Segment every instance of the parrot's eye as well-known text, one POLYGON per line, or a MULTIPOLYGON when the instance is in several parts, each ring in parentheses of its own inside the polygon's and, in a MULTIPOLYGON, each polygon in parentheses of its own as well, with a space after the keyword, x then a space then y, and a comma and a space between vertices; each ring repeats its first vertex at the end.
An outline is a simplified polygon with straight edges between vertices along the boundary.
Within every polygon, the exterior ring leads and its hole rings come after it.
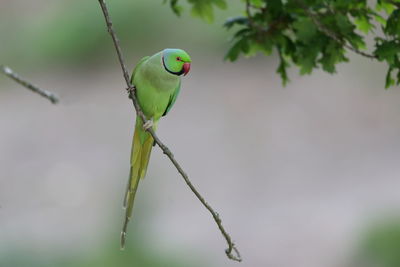
POLYGON ((177 57, 176 59, 177 61, 181 61, 181 57, 177 57))

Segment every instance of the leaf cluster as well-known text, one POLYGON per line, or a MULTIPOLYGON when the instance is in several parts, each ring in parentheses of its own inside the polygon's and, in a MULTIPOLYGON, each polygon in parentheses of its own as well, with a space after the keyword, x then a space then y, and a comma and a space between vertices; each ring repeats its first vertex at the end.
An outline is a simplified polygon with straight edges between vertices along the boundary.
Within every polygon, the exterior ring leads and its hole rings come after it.
MULTIPOLYGON (((227 4, 225 0, 187 0, 187 1, 191 6, 191 13, 194 17, 198 17, 208 22, 212 22, 214 18, 214 10, 213 12, 214 7, 220 8, 221 9, 225 9, 227 8, 227 4)), ((169 3, 172 10, 176 15, 180 16, 183 10, 182 6, 179 2, 179 0, 168 0, 169 3)), ((168 1, 164 0, 164 3, 168 1)))
MULTIPOLYGON (((316 69, 321 69, 329 73, 335 73, 337 64, 350 61, 347 55, 348 49, 367 58, 384 62, 388 65, 388 71, 386 77, 386 88, 400 83, 400 0, 379 0, 373 1, 359 0, 242 0, 244 8, 243 15, 227 19, 224 25, 228 30, 234 31, 231 40, 231 44, 225 56, 227 60, 236 61, 240 55, 251 56, 261 52, 267 55, 277 51, 280 61, 277 70, 285 85, 289 80, 287 70, 291 65, 298 66, 301 75, 310 74, 316 69), (370 52, 367 51, 366 36, 371 36, 374 42, 370 52)), ((227 0, 185 0, 192 6, 192 14, 207 21, 212 21, 214 8, 226 8, 227 0)), ((178 15, 183 11, 178 0, 169 0, 172 10, 178 15)))

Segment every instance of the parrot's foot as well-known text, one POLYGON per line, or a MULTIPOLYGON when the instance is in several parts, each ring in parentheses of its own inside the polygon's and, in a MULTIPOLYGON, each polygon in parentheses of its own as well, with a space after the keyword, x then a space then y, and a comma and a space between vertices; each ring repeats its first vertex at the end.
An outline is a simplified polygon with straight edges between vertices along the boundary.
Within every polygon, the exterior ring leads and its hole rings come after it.
POLYGON ((136 88, 133 84, 131 87, 129 87, 126 89, 128 93, 130 98, 131 98, 131 97, 135 92, 136 88))
POLYGON ((149 120, 147 121, 145 122, 147 123, 144 123, 143 127, 145 131, 146 131, 153 127, 153 120, 149 120))

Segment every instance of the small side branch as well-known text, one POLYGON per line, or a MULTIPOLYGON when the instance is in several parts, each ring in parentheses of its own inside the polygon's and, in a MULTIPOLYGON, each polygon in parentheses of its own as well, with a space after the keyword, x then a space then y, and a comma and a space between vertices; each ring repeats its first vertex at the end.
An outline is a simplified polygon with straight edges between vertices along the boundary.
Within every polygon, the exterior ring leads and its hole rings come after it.
POLYGON ((33 92, 38 94, 52 102, 54 104, 58 103, 59 102, 59 98, 53 93, 46 90, 42 89, 23 79, 16 73, 10 68, 6 66, 0 65, 0 71, 10 78, 33 92))
POLYGON ((354 52, 355 53, 370 59, 376 59, 375 55, 364 52, 349 44, 345 41, 341 40, 337 35, 324 25, 319 19, 318 15, 314 13, 306 6, 304 2, 300 0, 300 4, 305 13, 309 16, 319 31, 323 32, 326 35, 338 43, 343 45, 346 48, 354 52))
MULTIPOLYGON (((191 190, 196 196, 203 205, 211 214, 218 227, 226 241, 228 245, 228 247, 225 251, 228 258, 232 260, 239 261, 243 261, 238 250, 232 240, 230 236, 226 231, 223 226, 220 218, 218 213, 210 206, 192 184, 187 175, 179 164, 170 150, 158 137, 151 128, 147 130, 152 136, 154 140, 163 152, 170 160, 177 170, 181 175, 191 190)), ((113 28, 112 24, 107 7, 104 0, 99 0, 99 2, 103 12, 107 26, 108 31, 112 38, 118 57, 123 73, 124 78, 126 82, 129 96, 132 100, 135 109, 138 116, 146 123, 147 119, 140 107, 137 100, 135 93, 135 87, 131 84, 127 70, 125 66, 120 46, 119 41, 113 28)))

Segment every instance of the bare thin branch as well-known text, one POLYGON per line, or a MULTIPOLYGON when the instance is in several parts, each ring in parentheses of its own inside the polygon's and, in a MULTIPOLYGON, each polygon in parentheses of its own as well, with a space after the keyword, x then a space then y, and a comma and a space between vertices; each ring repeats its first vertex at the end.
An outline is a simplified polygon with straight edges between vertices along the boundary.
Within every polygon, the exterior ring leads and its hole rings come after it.
MULTIPOLYGON (((226 241, 228 245, 228 247, 225 251, 228 258, 232 260, 238 261, 242 261, 240 254, 232 240, 230 236, 226 231, 222 225, 222 222, 219 215, 205 200, 192 184, 187 175, 179 164, 170 150, 158 137, 155 133, 152 128, 147 130, 152 136, 157 145, 160 147, 163 152, 170 160, 177 170, 181 175, 191 190, 208 211, 210 212, 213 218, 226 241), (235 253, 236 255, 232 254, 235 253)), ((121 49, 119 43, 119 41, 113 28, 112 22, 110 18, 108 10, 104 0, 99 0, 99 2, 103 12, 107 26, 108 31, 112 38, 119 60, 123 73, 124 78, 127 84, 129 96, 132 100, 135 109, 138 116, 142 119, 144 123, 147 122, 147 118, 142 111, 138 103, 137 99, 135 95, 135 87, 130 82, 129 76, 124 63, 121 49)))
POLYGON ((23 79, 16 73, 10 68, 6 66, 0 65, 0 71, 13 80, 30 90, 40 95, 45 98, 46 98, 54 104, 58 103, 59 102, 59 98, 53 93, 46 90, 42 89, 23 79))

